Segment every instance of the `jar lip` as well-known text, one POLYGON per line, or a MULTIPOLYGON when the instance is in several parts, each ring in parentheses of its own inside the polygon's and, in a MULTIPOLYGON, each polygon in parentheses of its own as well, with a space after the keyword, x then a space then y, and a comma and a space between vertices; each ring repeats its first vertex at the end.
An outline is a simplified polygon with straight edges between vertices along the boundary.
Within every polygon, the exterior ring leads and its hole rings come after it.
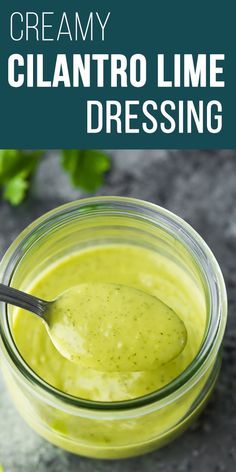
POLYGON ((207 333, 198 354, 184 371, 176 378, 162 388, 146 395, 129 400, 110 402, 93 401, 75 397, 60 391, 48 384, 31 369, 21 356, 12 338, 7 313, 7 305, 3 304, 5 316, 0 318, 5 319, 5 328, 10 340, 5 334, 4 329, 0 330, 4 350, 13 367, 17 367, 18 371, 28 380, 31 386, 36 384, 43 393, 58 399, 69 406, 83 408, 87 410, 127 410, 152 404, 161 401, 170 402, 176 391, 180 395, 189 389, 191 383, 200 370, 204 371, 204 366, 212 351, 213 347, 219 348, 224 334, 227 315, 227 294, 221 270, 213 254, 201 236, 184 220, 170 211, 152 203, 137 199, 126 197, 103 196, 82 199, 59 206, 38 218, 23 230, 11 245, 5 254, 0 265, 0 277, 4 283, 10 284, 17 260, 16 253, 25 246, 26 241, 39 229, 58 221, 62 218, 86 207, 95 212, 103 210, 114 210, 114 204, 117 210, 131 214, 135 211, 141 212, 142 217, 154 223, 163 219, 162 225, 177 234, 188 251, 196 258, 206 280, 208 286, 210 302, 210 322, 207 333), (6 276, 6 270, 10 268, 10 275, 6 276))

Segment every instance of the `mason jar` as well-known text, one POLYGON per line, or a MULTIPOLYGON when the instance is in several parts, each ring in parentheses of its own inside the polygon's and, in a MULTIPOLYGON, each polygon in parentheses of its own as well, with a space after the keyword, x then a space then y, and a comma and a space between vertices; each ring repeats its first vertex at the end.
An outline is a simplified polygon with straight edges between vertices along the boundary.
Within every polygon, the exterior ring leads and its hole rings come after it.
POLYGON ((220 365, 220 350, 226 323, 227 311, 226 291, 221 271, 211 251, 199 235, 185 222, 177 216, 162 208, 150 203, 129 198, 109 197, 95 197, 81 200, 64 205, 44 215, 26 228, 15 240, 6 253, 0 265, 0 279, 2 283, 24 290, 49 267, 64 258, 85 248, 113 244, 130 245, 144 247, 167 258, 191 280, 196 289, 202 305, 201 317, 204 321, 204 335, 198 351, 191 363, 175 378, 162 388, 137 398, 114 402, 92 401, 86 398, 78 398, 63 392, 50 385, 33 371, 21 355, 14 340, 13 328, 14 309, 1 302, 0 333, 1 367, 8 389, 19 412, 32 428, 51 443, 74 453, 90 457, 111 459, 129 457, 145 453, 160 447, 185 430, 193 419, 203 408, 216 382, 220 365))

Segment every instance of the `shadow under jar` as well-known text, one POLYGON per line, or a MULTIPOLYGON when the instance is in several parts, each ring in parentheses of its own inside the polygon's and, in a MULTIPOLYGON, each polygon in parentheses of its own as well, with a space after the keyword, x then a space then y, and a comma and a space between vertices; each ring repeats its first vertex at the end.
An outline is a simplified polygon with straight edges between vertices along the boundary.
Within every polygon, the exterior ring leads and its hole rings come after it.
POLYGON ((194 417, 201 411, 215 384, 220 366, 219 353, 225 328, 227 313, 226 291, 222 275, 214 256, 199 235, 185 222, 168 211, 155 205, 134 199, 114 197, 101 197, 81 200, 60 207, 44 215, 24 230, 10 247, 0 264, 0 280, 5 284, 40 295, 55 297, 59 291, 83 280, 125 283, 144 290, 159 297, 183 319, 188 333, 187 344, 179 359, 170 363, 166 379, 162 372, 110 374, 79 370, 69 378, 70 366, 60 359, 51 364, 50 356, 52 347, 44 344, 46 334, 38 331, 28 332, 25 324, 25 340, 19 340, 14 328, 16 320, 18 324, 29 321, 31 315, 27 313, 17 314, 17 309, 1 304, 0 331, 1 364, 6 383, 16 406, 20 413, 33 429, 52 443, 73 453, 96 458, 123 458, 146 453, 164 445, 185 430, 194 417), (84 273, 78 275, 71 261, 79 254, 84 273), (62 266, 59 286, 55 281, 53 274, 61 262, 62 266), (113 261, 107 253, 118 250, 118 263, 112 268, 113 261), (97 258, 97 269, 89 272, 88 265, 97 258), (31 350, 31 355, 27 357, 24 352, 26 347, 31 350), (40 365, 45 374, 40 376, 40 365), (127 259, 126 248, 130 251, 127 259))

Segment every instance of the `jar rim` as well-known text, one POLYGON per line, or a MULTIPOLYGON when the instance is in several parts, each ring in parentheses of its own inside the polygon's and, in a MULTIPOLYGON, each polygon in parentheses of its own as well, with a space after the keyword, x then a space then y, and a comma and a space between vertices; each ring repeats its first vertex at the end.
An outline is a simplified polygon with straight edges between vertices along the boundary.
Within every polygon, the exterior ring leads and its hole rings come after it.
POLYGON ((227 316, 227 294, 221 270, 211 250, 199 234, 184 220, 170 211, 155 204, 134 198, 124 197, 104 196, 100 197, 93 197, 77 200, 57 207, 38 218, 23 230, 13 242, 5 254, 0 264, 0 277, 5 284, 10 284, 18 259, 16 254, 23 250, 27 242, 38 229, 42 229, 79 210, 94 207, 94 211, 101 211, 105 209, 115 209, 131 214, 135 211, 140 212, 145 219, 154 223, 162 219, 162 227, 173 231, 191 255, 195 257, 206 280, 209 292, 209 299, 210 321, 206 335, 198 353, 184 371, 167 385, 158 390, 143 396, 129 400, 110 402, 87 400, 67 394, 50 385, 37 375, 28 365, 20 354, 14 342, 8 320, 6 304, 2 304, 5 316, 0 318, 0 335, 2 347, 12 367, 17 369, 32 386, 36 384, 40 391, 46 395, 49 402, 51 396, 69 407, 77 407, 88 410, 128 410, 158 403, 161 405, 169 403, 186 392, 191 387, 200 371, 202 376, 207 368, 207 361, 214 350, 218 351, 224 334, 227 316))

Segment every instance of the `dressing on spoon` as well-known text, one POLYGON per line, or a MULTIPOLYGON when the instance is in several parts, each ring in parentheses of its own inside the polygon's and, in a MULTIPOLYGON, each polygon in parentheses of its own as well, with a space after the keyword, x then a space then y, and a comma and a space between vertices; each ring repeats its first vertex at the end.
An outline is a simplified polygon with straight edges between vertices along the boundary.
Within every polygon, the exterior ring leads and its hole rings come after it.
POLYGON ((49 336, 57 349, 64 357, 84 367, 107 372, 138 371, 153 370, 177 357, 184 349, 187 339, 187 332, 184 324, 175 312, 157 298, 142 291, 122 285, 112 284, 89 283, 76 286, 65 291, 55 301, 47 302, 25 293, 0 284, 0 300, 19 306, 33 312, 41 317, 46 324, 49 336), (132 331, 126 328, 132 325, 132 331))
POLYGON ((116 284, 93 284, 81 284, 66 291, 52 304, 48 319, 50 334, 55 345, 64 357, 85 367, 103 371, 139 371, 156 369, 159 365, 167 363, 179 355, 185 346, 187 337, 185 325, 171 309, 157 298, 136 289, 116 284), (132 326, 131 332, 126 326, 132 326))

